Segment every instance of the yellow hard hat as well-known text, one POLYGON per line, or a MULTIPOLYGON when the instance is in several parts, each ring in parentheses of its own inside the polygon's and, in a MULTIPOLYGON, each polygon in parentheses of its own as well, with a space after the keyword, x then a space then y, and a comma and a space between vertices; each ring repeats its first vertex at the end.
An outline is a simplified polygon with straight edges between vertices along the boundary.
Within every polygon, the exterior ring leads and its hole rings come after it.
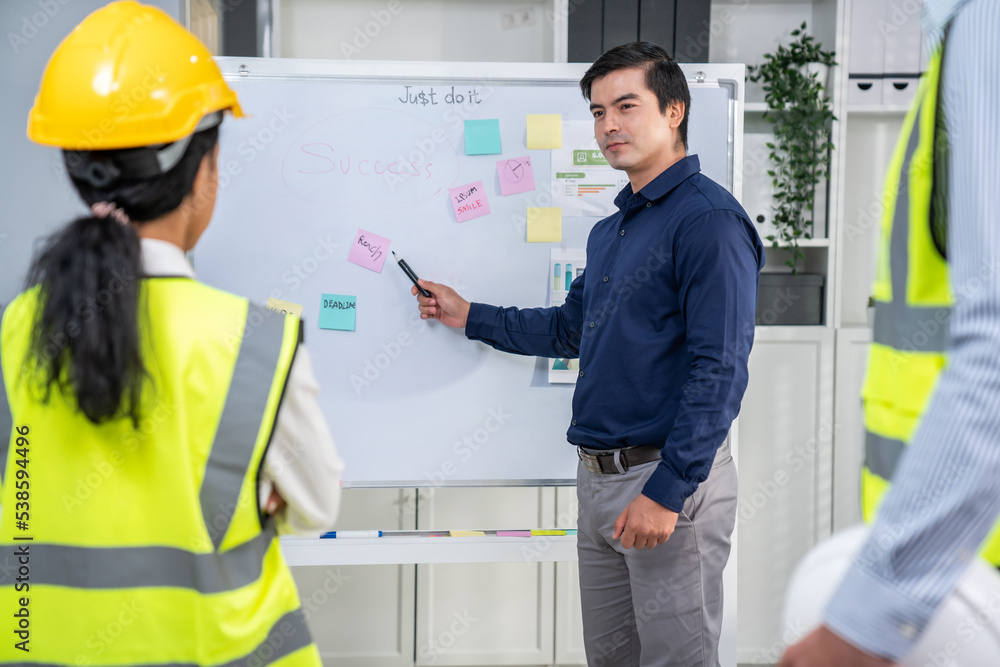
POLYGON ((71 150, 106 150, 168 144, 193 133, 204 116, 227 108, 237 117, 243 116, 236 94, 225 82, 209 51, 201 42, 162 10, 129 0, 113 3, 92 13, 61 42, 48 63, 28 121, 27 137, 35 142, 71 150))

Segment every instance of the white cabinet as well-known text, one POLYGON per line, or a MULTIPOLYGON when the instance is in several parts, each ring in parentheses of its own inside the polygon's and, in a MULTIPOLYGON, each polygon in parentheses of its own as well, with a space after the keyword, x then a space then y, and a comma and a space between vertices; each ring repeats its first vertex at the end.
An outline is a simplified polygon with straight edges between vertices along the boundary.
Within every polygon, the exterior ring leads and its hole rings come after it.
MULTIPOLYGON (((292 569, 309 627, 325 665, 350 665, 354 667, 409 667, 413 665, 414 643, 415 565, 298 566, 292 569)), ((415 491, 411 489, 355 489, 343 491, 338 530, 383 529, 415 529, 415 491)))
MULTIPOLYGON (((560 665, 586 665, 583 631, 578 562, 560 562, 555 564, 556 589, 555 598, 555 662, 560 665)), ((578 513, 578 505, 575 487, 556 489, 557 527, 576 527, 578 513)))
POLYGON ((739 535, 738 586, 738 662, 776 663, 790 637, 779 621, 786 587, 794 567, 818 539, 830 534, 833 438, 839 429, 833 420, 834 330, 828 327, 759 327, 749 363, 750 379, 738 423, 740 488, 737 526, 739 535))
POLYGON ((834 445, 833 466, 833 530, 837 531, 861 522, 860 489, 860 478, 864 457, 864 421, 861 396, 871 338, 871 330, 866 327, 852 327, 838 329, 836 343, 836 377, 835 422, 838 426, 834 445))
MULTIPOLYGON (((552 663, 554 654, 555 592, 554 564, 535 562, 531 548, 525 548, 524 562, 417 565, 416 665, 547 665, 552 663)), ((427 500, 420 504, 418 526, 422 530, 445 529, 518 529, 555 526, 555 488, 501 487, 497 488, 438 488, 425 491, 427 500)))

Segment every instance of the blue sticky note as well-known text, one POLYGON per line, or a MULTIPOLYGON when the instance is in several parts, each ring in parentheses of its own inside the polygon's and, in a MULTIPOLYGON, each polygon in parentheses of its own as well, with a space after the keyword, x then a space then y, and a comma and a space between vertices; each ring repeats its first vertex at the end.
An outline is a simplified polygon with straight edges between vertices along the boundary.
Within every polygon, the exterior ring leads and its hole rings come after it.
POLYGON ((319 328, 325 329, 351 331, 355 331, 357 298, 353 296, 330 294, 321 294, 321 306, 319 316, 319 328))
POLYGON ((501 154, 501 146, 499 119, 488 119, 486 120, 465 120, 465 147, 467 155, 501 154))

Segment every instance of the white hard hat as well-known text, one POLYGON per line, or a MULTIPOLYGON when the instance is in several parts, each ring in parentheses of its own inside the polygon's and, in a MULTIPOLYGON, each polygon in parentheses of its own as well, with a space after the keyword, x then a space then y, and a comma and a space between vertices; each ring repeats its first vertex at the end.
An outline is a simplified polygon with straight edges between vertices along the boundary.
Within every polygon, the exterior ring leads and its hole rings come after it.
MULTIPOLYGON (((1000 664, 1000 572, 977 557, 963 575, 955 588, 937 611, 911 653, 899 662, 900 667, 995 667, 1000 664)), ((854 558, 868 539, 870 527, 861 525, 842 531, 814 547, 800 563, 793 574, 786 595, 783 627, 802 630, 805 634, 821 624, 823 611, 844 577, 854 558)))

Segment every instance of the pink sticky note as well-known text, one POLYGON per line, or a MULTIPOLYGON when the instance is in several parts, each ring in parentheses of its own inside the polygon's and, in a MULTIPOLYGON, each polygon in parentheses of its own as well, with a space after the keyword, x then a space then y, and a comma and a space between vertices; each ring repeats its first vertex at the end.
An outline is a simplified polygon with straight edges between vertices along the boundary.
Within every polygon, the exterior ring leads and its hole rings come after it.
POLYGON ((377 272, 381 272, 385 259, 389 252, 390 240, 362 229, 359 229, 347 261, 377 272))
POLYGON ((532 535, 531 530, 498 530, 495 534, 499 537, 531 537, 532 535))
POLYGON ((486 215, 490 213, 489 204, 483 182, 479 181, 455 188, 449 190, 452 204, 458 222, 462 222, 486 215))
POLYGON ((530 156, 521 157, 497 161, 497 169, 501 192, 503 196, 534 190, 535 184, 530 156))

